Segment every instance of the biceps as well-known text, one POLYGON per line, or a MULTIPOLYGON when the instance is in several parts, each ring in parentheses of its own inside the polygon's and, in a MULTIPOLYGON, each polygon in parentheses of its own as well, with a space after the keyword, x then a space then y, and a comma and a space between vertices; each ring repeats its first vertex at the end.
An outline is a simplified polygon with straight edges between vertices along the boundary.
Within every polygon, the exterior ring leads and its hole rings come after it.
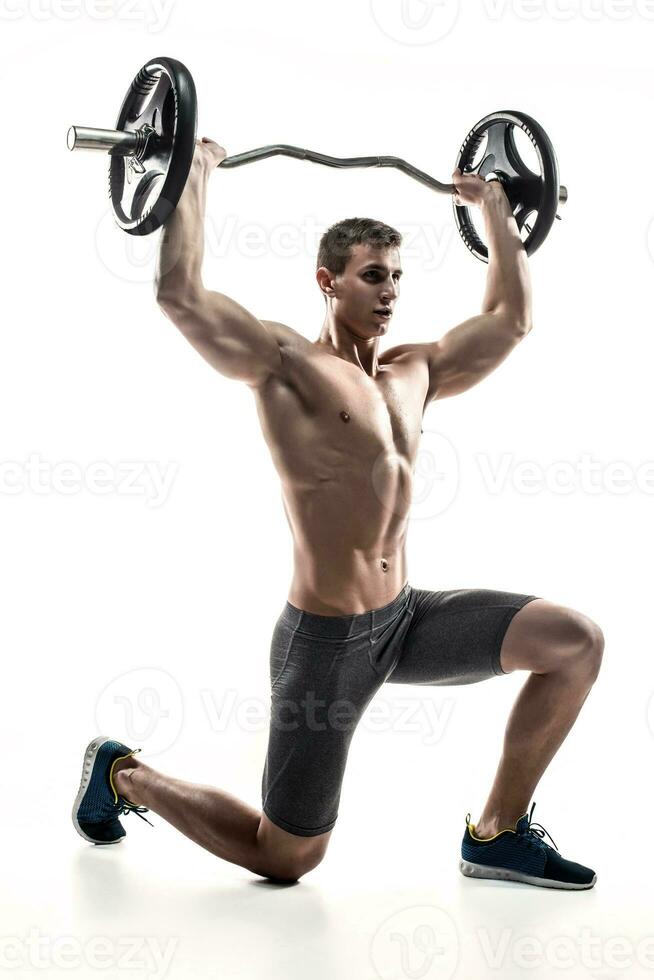
POLYGON ((504 314, 482 314, 455 327, 433 346, 430 364, 430 387, 434 398, 448 397, 462 392, 472 387, 487 376, 502 363, 526 333, 504 314))

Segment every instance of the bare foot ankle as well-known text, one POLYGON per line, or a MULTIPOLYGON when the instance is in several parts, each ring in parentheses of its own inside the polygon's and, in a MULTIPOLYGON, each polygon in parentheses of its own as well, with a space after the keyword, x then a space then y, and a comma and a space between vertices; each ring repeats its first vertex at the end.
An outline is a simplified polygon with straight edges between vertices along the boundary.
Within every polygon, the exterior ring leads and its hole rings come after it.
POLYGON ((138 768, 144 764, 139 760, 137 756, 127 756, 129 757, 120 758, 114 763, 113 772, 114 776, 119 772, 128 769, 133 770, 138 768))
POLYGON ((474 825, 472 832, 475 837, 481 839, 488 839, 496 835, 499 831, 488 825, 480 824, 478 825, 474 825))
POLYGON ((136 770, 133 768, 124 768, 119 771, 114 770, 113 781, 115 787, 118 794, 132 803, 137 804, 140 802, 135 798, 137 788, 131 780, 132 775, 136 770))
POLYGON ((131 778, 133 773, 143 765, 134 755, 129 757, 121 758, 116 761, 113 768, 113 780, 116 790, 119 794, 133 803, 138 803, 134 798, 136 788, 131 778))
POLYGON ((475 837, 483 839, 487 839, 495 836, 505 830, 514 830, 517 821, 519 817, 514 818, 516 819, 509 818, 490 821, 480 821, 474 828, 473 832, 475 837))

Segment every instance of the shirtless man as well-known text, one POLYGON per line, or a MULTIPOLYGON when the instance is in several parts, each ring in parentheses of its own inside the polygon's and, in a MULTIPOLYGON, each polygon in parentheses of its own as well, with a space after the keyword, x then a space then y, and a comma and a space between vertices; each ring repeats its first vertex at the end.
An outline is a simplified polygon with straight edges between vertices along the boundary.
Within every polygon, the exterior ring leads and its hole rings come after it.
POLYGON ((221 375, 247 383, 254 396, 263 432, 282 483, 284 504, 294 543, 294 572, 286 605, 275 627, 271 647, 271 722, 260 812, 222 790, 169 777, 142 763, 126 745, 100 735, 89 744, 72 819, 80 835, 95 843, 115 843, 125 835, 119 815, 152 810, 214 855, 274 880, 295 881, 322 861, 337 817, 341 783, 351 737, 364 710, 382 683, 466 684, 517 670, 530 672, 508 719, 501 759, 488 799, 476 826, 467 816, 460 865, 463 874, 569 889, 592 888, 594 871, 563 858, 527 812, 536 785, 572 726, 598 674, 604 644, 601 629, 585 615, 535 596, 477 589, 430 592, 409 586, 405 548, 413 472, 425 409, 433 400, 465 392, 500 364, 532 328, 528 260, 501 184, 454 172, 457 201, 482 209, 490 255, 482 311, 432 343, 402 344, 380 353, 378 344, 388 331, 400 290, 400 234, 382 222, 355 218, 335 224, 321 239, 316 277, 327 306, 320 336, 313 342, 284 324, 259 319, 224 294, 209 291, 202 282, 205 198, 209 177, 226 153, 206 138, 198 143, 186 190, 161 234, 157 303, 187 339, 221 375))

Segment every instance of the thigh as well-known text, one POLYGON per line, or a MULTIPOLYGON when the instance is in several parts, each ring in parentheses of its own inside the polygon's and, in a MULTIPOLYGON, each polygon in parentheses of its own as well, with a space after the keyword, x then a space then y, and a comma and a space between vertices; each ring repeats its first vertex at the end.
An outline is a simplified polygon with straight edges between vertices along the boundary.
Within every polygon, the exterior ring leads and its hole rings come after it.
POLYGON ((337 819, 342 782, 351 739, 364 710, 383 680, 371 667, 369 653, 370 641, 369 632, 338 639, 312 635, 280 620, 275 629, 271 651, 271 718, 267 753, 262 782, 262 809, 271 822, 288 833, 306 837, 325 834, 332 829, 337 819))
POLYGON ((411 604, 412 621, 403 643, 396 665, 387 680, 392 683, 404 683, 434 685, 450 685, 469 684, 506 673, 501 661, 501 649, 504 636, 514 616, 526 605, 538 597, 518 593, 481 589, 459 589, 436 592, 425 590, 413 590, 416 602, 411 604))
POLYGON ((571 608, 543 599, 538 599, 524 608, 513 620, 506 632, 501 651, 502 668, 507 672, 515 670, 528 670, 534 673, 546 673, 572 663, 579 653, 598 644, 599 627, 585 615, 571 608))

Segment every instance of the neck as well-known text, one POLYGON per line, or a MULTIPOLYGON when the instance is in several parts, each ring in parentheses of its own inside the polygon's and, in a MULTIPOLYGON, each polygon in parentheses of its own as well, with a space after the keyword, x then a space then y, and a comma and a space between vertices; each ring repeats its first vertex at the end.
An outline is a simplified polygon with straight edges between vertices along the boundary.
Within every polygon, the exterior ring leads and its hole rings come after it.
POLYGON ((378 353, 379 337, 361 338, 353 334, 345 325, 338 323, 327 314, 318 339, 315 343, 319 346, 325 347, 336 356, 355 365, 370 377, 375 377, 378 372, 378 353))

